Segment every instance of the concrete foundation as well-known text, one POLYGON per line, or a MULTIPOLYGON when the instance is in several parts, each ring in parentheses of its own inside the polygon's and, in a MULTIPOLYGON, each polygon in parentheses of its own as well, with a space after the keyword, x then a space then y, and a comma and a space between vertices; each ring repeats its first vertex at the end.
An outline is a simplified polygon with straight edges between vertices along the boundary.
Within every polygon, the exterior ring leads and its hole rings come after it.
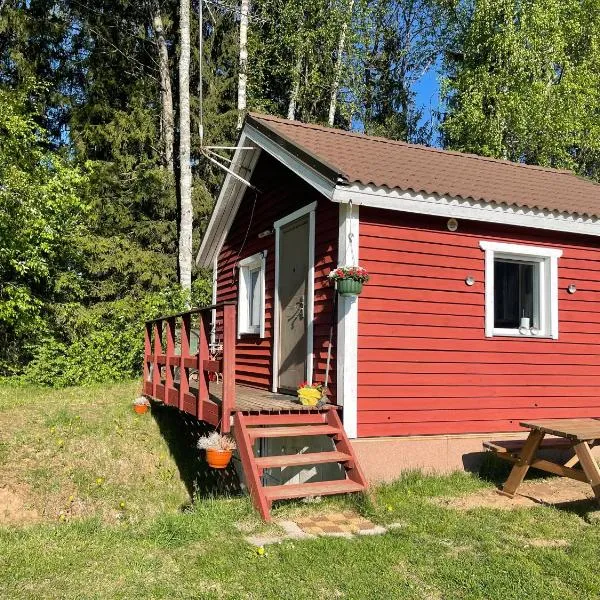
MULTIPOLYGON (((455 435, 396 437, 366 438, 352 440, 352 444, 367 478, 371 482, 391 481, 398 478, 404 470, 419 470, 430 473, 448 473, 459 470, 478 471, 486 455, 482 447, 483 441, 525 439, 527 432, 519 433, 498 433, 455 435)), ((596 457, 600 457, 600 446, 594 449, 596 457)))

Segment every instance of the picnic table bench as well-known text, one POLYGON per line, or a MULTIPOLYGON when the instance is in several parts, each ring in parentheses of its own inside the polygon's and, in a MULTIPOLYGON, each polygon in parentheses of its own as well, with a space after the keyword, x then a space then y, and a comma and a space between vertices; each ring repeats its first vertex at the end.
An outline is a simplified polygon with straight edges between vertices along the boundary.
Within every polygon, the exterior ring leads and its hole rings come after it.
POLYGON ((596 498, 600 501, 600 469, 591 452, 591 448, 600 442, 600 419, 583 418, 581 419, 552 419, 524 422, 519 425, 530 430, 528 438, 524 441, 513 440, 505 442, 485 442, 484 447, 493 452, 499 457, 514 464, 510 474, 501 491, 504 495, 513 498, 530 467, 590 484, 596 498), (540 449, 573 449, 575 455, 563 464, 544 459, 536 456, 540 449), (546 435, 556 436, 546 439, 546 435), (581 468, 575 468, 578 462, 581 468))

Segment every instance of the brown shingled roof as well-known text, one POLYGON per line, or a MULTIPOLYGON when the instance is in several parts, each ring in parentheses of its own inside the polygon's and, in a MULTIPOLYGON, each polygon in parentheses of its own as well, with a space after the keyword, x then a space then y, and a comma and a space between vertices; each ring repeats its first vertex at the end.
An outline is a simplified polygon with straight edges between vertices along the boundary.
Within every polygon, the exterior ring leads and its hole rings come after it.
POLYGON ((297 148, 308 161, 334 180, 340 178, 346 182, 392 188, 420 193, 443 195, 488 202, 600 217, 600 185, 565 170, 558 170, 416 145, 283 119, 266 115, 250 113, 248 123, 256 126, 279 142, 297 148))

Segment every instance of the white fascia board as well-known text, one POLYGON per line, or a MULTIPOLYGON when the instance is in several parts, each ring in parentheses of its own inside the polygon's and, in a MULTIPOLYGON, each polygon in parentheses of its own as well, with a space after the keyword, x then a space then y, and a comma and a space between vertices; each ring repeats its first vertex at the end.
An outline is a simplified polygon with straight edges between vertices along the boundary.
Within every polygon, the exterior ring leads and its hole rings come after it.
MULTIPOLYGON (((240 181, 228 173, 226 176, 206 231, 203 237, 196 261, 199 267, 209 267, 214 259, 219 253, 246 190, 246 186, 240 181)), ((260 147, 253 150, 243 150, 239 148, 235 151, 230 168, 234 172, 239 174, 246 179, 250 178, 260 155, 260 147)), ((238 146, 246 148, 249 144, 248 137, 242 132, 238 146)))
POLYGON ((435 216, 462 219, 562 232, 586 235, 600 236, 600 219, 568 213, 491 203, 458 197, 431 195, 381 187, 354 184, 350 186, 338 186, 333 194, 332 201, 342 203, 351 202, 356 205, 361 205, 390 210, 435 216))
MULTIPOLYGON (((241 150, 236 150, 230 167, 235 173, 239 173, 246 179, 250 178, 262 150, 271 155, 327 198, 332 199, 336 187, 335 183, 307 165, 301 160, 290 152, 247 123, 244 127, 238 146, 242 147, 252 145, 256 147, 255 151, 241 150)), ((218 254, 225 240, 247 187, 230 174, 227 174, 203 239, 196 261, 199 267, 207 267, 211 265, 214 256, 218 254)))
POLYGON ((244 131, 250 141, 255 144, 274 157, 285 166, 313 187, 327 198, 331 199, 336 188, 336 184, 332 181, 307 165, 297 157, 277 143, 250 125, 246 124, 244 131))

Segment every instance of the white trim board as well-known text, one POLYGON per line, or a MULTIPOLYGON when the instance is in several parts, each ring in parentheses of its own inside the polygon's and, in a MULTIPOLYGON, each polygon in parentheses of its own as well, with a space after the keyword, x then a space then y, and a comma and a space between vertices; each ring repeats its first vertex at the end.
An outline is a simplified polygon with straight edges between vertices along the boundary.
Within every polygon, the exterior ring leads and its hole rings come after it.
POLYGON ((275 236, 275 284, 273 298, 274 305, 273 312, 272 376, 272 392, 278 391, 279 360, 279 328, 280 314, 279 291, 280 235, 282 227, 308 214, 309 218, 308 270, 306 315, 307 319, 306 335, 307 337, 306 380, 310 382, 313 376, 314 344, 314 301, 315 227, 316 222, 315 213, 317 205, 316 201, 274 222, 275 236))
POLYGON ((354 204, 396 211, 493 223, 588 235, 600 236, 600 219, 559 212, 498 204, 457 197, 432 195, 387 188, 354 184, 348 187, 337 186, 332 200, 341 203, 351 202, 354 204))
POLYGON ((489 338, 506 336, 524 339, 534 339, 547 338, 558 339, 559 335, 558 300, 558 260, 563 254, 562 249, 486 241, 480 241, 479 246, 485 253, 485 335, 489 338), (494 261, 497 256, 501 257, 529 259, 539 263, 539 279, 537 283, 539 291, 539 320, 541 324, 542 334, 531 338, 520 334, 518 330, 496 328, 494 324, 494 283, 495 279, 494 270, 494 261))
MULTIPOLYGON (((212 304, 213 306, 217 304, 217 292, 218 270, 218 254, 215 254, 213 261, 212 284, 212 304)), ((211 317, 210 340, 212 346, 216 345, 216 309, 211 310, 211 317)))
MULTIPOLYGON (((337 373, 336 382, 338 403, 343 406, 343 422, 346 433, 349 438, 357 438, 357 427, 358 393, 357 389, 358 369, 358 326, 359 296, 349 297, 338 295, 338 320, 336 357, 337 373)), ((358 264, 359 258, 359 206, 352 204, 340 204, 339 212, 338 264, 343 265, 351 263, 358 264)))

